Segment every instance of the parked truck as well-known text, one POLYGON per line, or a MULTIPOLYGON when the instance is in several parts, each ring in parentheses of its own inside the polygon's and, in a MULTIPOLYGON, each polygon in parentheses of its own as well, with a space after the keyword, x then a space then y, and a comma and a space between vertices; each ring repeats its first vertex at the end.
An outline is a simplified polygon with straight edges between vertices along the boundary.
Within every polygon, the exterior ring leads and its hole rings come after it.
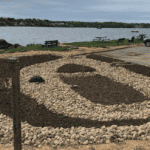
POLYGON ((144 38, 143 41, 144 44, 148 47, 150 47, 150 38, 144 38))
POLYGON ((150 47, 150 38, 147 37, 146 34, 141 34, 136 38, 140 41, 144 41, 142 42, 148 47, 150 47))

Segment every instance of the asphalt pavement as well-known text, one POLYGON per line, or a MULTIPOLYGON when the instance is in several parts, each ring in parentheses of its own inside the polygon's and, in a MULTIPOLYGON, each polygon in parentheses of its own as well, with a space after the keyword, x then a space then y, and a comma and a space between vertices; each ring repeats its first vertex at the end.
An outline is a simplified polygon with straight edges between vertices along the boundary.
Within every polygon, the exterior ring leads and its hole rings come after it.
POLYGON ((109 57, 116 58, 120 60, 122 60, 126 62, 131 62, 137 64, 144 65, 150 67, 150 47, 143 46, 140 46, 136 47, 128 48, 120 50, 119 49, 117 50, 105 52, 97 53, 98 54, 103 55, 109 57))

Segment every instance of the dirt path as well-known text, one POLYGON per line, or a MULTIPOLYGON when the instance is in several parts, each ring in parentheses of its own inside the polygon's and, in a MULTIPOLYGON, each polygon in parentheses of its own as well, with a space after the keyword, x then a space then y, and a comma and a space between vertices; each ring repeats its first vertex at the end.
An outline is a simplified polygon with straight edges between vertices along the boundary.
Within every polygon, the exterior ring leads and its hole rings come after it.
MULTIPOLYGON (((58 146, 57 149, 55 148, 50 147, 52 146, 45 146, 45 145, 40 148, 38 148, 30 146, 22 146, 22 150, 149 150, 150 148, 150 141, 131 140, 127 140, 121 143, 113 143, 105 144, 101 144, 95 145, 97 144, 83 145, 79 145, 75 147, 68 147, 62 146, 58 146)), ((13 146, 5 148, 4 145, 0 144, 0 149, 3 150, 14 150, 14 147, 13 146)))
MULTIPOLYGON (((0 53, 0 58, 8 58, 13 57, 26 56, 24 55, 30 56, 34 55, 38 53, 39 54, 55 54, 60 56, 65 55, 68 57, 70 55, 76 55, 89 53, 96 52, 115 51, 113 50, 120 49, 128 48, 132 47, 145 46, 143 42, 142 44, 134 44, 127 46, 129 45, 117 46, 110 46, 106 48, 98 47, 89 47, 91 48, 85 47, 77 47, 77 49, 75 49, 68 51, 41 51, 37 49, 28 51, 26 52, 22 52, 6 53, 8 52, 1 54, 0 53)), ((69 45, 71 46, 67 45, 59 45, 61 46, 76 47, 71 45, 69 45)))

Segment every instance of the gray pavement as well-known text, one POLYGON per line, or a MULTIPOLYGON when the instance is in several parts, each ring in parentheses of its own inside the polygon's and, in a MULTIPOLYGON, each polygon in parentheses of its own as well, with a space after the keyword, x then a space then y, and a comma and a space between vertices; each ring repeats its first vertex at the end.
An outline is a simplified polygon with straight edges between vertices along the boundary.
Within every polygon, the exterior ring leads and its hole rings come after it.
POLYGON ((97 53, 95 54, 98 54, 111 57, 126 61, 127 62, 135 63, 137 64, 144 65, 150 67, 150 47, 142 46, 137 46, 139 47, 128 48, 120 50, 109 51, 105 52, 97 53))

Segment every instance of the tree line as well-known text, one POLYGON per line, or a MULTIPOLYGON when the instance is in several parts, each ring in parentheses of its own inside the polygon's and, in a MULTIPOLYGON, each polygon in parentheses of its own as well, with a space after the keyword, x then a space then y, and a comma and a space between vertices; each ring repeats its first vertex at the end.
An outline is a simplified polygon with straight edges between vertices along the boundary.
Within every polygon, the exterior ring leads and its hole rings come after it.
POLYGON ((144 28, 150 28, 150 24, 148 23, 130 23, 114 22, 91 22, 69 21, 53 21, 45 19, 44 20, 38 19, 33 18, 33 19, 28 18, 26 19, 22 19, 6 18, 1 17, 0 20, 0 26, 26 26, 43 27, 80 27, 103 28, 135 28, 137 24, 137 26, 141 25, 143 29, 144 28))

